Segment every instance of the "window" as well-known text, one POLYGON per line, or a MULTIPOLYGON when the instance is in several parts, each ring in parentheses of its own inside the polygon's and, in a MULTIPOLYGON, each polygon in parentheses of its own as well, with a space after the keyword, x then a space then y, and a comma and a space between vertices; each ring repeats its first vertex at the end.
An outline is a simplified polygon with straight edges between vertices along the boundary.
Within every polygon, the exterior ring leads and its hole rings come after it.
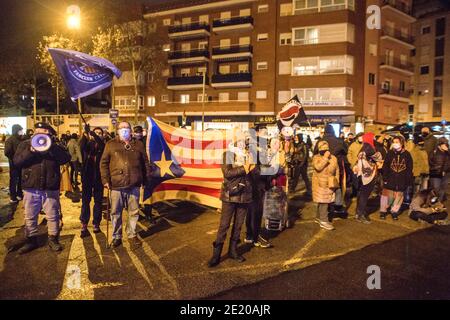
POLYGON ((288 102, 291 98, 291 92, 289 91, 279 91, 278 94, 278 103, 280 104, 284 104, 288 102))
POLYGON ((164 69, 162 72, 162 76, 167 77, 170 75, 170 70, 168 69, 164 69))
POLYGON ((409 37, 409 32, 408 28, 404 27, 402 27, 401 30, 401 36, 406 39, 409 37))
POLYGON ((436 20, 436 37, 442 36, 445 35, 446 23, 446 18, 444 17, 436 20))
POLYGON ((442 100, 435 100, 433 103, 433 117, 442 117, 442 100))
POLYGON ((197 70, 196 75, 198 76, 202 76, 204 75, 202 74, 207 72, 207 67, 203 66, 204 67, 198 67, 197 70))
POLYGON ((435 80, 434 83, 434 97, 442 97, 443 93, 443 81, 441 80, 435 80))
POLYGON ((304 14, 318 12, 334 11, 339 10, 347 9, 354 10, 355 0, 294 0, 294 14, 304 14))
POLYGON ((435 68, 434 72, 435 77, 438 77, 443 76, 444 64, 444 59, 440 58, 435 60, 435 68))
POLYGON ((190 75, 190 68, 182 68, 180 72, 182 77, 189 77, 190 75))
POLYGON ((183 104, 188 104, 190 99, 190 95, 188 94, 181 94, 180 97, 180 103, 183 104))
POLYGON ((261 33, 263 34, 258 34, 257 37, 257 41, 264 41, 268 40, 268 33, 261 33))
POLYGON ((267 4, 261 4, 263 5, 259 5, 258 8, 258 13, 264 13, 269 11, 269 5, 267 4))
POLYGON ((239 64, 238 69, 239 73, 247 73, 249 72, 249 68, 248 64, 239 64))
POLYGON ((156 104, 156 100, 155 96, 148 96, 147 99, 147 105, 150 107, 154 107, 156 104))
POLYGON ((296 89, 291 89, 291 96, 297 95, 300 100, 304 106, 353 106, 353 92, 352 88, 338 87, 332 88, 318 88, 296 89))
POLYGON ((369 54, 372 56, 377 56, 378 51, 377 48, 378 48, 377 44, 369 44, 369 54))
POLYGON ((369 73, 369 84, 371 85, 375 85, 376 77, 377 76, 373 73, 369 73))
POLYGON ((256 94, 256 99, 267 99, 267 91, 263 90, 261 91, 257 91, 256 94))
POLYGON ((192 20, 191 21, 191 17, 186 17, 182 18, 182 22, 181 20, 182 25, 191 24, 192 20))
POLYGON ((268 63, 266 62, 257 62, 257 70, 267 70, 268 68, 268 63))
POLYGON ((282 3, 284 4, 280 4, 280 16, 287 16, 292 15, 292 3, 282 3))
POLYGON ((201 49, 207 49, 208 45, 208 42, 206 41, 200 41, 198 44, 198 48, 201 49))
POLYGON ((220 39, 220 46, 221 48, 225 48, 230 47, 231 41, 230 39, 220 39))
POLYGON ((199 22, 202 23, 208 24, 209 22, 209 15, 200 15, 199 18, 199 22))
POLYGON ((421 34, 423 35, 431 33, 431 27, 429 26, 422 26, 421 30, 421 34))
POLYGON ((292 33, 281 33, 280 36, 280 45, 291 45, 292 39, 292 33))
POLYGON ((181 50, 184 51, 190 51, 191 49, 191 44, 189 43, 182 43, 181 46, 181 50))
POLYGON ((445 42, 445 38, 440 38, 442 39, 436 39, 435 46, 435 57, 444 56, 445 42))
POLYGON ((163 48, 163 51, 167 52, 171 50, 171 48, 170 44, 164 44, 162 48, 163 48))
POLYGON ((251 9, 241 9, 239 12, 239 16, 242 17, 246 17, 251 15, 251 9))
POLYGON ((399 91, 401 92, 405 92, 406 86, 404 81, 400 81, 399 86, 399 91))
POLYGON ((169 19, 163 19, 163 25, 166 26, 170 26, 171 22, 171 19, 167 18, 169 19))
POLYGON ((168 100, 168 95, 161 95, 161 102, 167 102, 168 100))
POLYGON ((388 65, 392 66, 394 63, 394 51, 390 49, 386 49, 385 52, 385 64, 388 65))
POLYGON ((230 72, 230 65, 220 65, 219 68, 219 74, 229 74, 230 72))
POLYGON ((310 28, 307 28, 293 29, 293 44, 296 45, 316 44, 319 43, 318 34, 318 28, 314 27, 310 28))
POLYGON ((331 24, 299 28, 293 28, 292 33, 292 41, 294 45, 304 45, 324 43, 349 42, 354 43, 355 38, 355 34, 354 25, 345 23, 341 23, 339 24, 331 24))
POLYGON ((400 62, 402 66, 406 66, 408 62, 408 58, 407 55, 401 54, 400 57, 400 62))
POLYGON ((208 98, 207 94, 203 95, 204 94, 198 94, 197 97, 197 101, 199 102, 203 102, 203 98, 205 98, 204 100, 205 102, 209 99, 208 98))
POLYGON ((345 55, 345 56, 316 57, 294 58, 292 60, 292 75, 297 76, 313 75, 340 74, 353 74, 353 57, 345 55))
POLYGON ((291 61, 282 61, 280 62, 279 63, 279 74, 282 75, 287 75, 291 74, 291 61))
POLYGON ((229 11, 227 12, 221 12, 220 15, 220 19, 230 19, 231 17, 231 12, 229 11))
POLYGON ((219 94, 219 102, 228 102, 229 100, 229 93, 227 92, 222 92, 220 93, 219 94))
POLYGON ((420 74, 423 75, 429 74, 429 66, 427 65, 423 65, 425 66, 421 66, 420 69, 420 74))
POLYGON ((246 36, 247 37, 240 37, 239 40, 239 45, 243 46, 244 45, 249 45, 250 43, 250 37, 246 36))
POLYGON ((249 101, 249 92, 238 92, 238 101, 249 101))

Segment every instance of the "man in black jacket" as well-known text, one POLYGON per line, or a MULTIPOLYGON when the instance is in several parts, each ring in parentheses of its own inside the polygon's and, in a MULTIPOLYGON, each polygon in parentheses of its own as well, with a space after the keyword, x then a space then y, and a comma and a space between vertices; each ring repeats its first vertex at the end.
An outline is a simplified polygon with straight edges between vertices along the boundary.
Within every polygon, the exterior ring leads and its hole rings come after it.
POLYGON ((404 199, 404 193, 408 186, 412 184, 414 180, 413 171, 413 161, 411 155, 405 148, 405 141, 402 136, 398 136, 393 139, 391 149, 387 154, 382 167, 383 179, 383 189, 380 201, 380 218, 385 220, 389 207, 394 220, 398 220, 398 216, 404 199))
POLYGON ((59 242, 60 222, 60 212, 61 210, 59 197, 61 176, 60 171, 60 166, 70 161, 71 157, 67 150, 63 147, 55 143, 55 139, 56 131, 48 124, 40 122, 35 125, 35 133, 48 135, 52 141, 51 147, 47 151, 41 152, 34 149, 30 140, 23 141, 19 146, 13 160, 14 165, 22 169, 22 186, 24 190, 25 226, 27 241, 25 245, 19 250, 20 254, 26 253, 33 250, 38 246, 36 238, 38 231, 38 216, 41 211, 45 212, 47 222, 49 239, 48 243, 51 250, 56 251, 61 251, 62 247, 59 242))
POLYGON ((310 182, 307 171, 308 169, 309 149, 307 145, 303 140, 303 134, 298 134, 294 137, 292 160, 291 164, 293 167, 293 173, 292 180, 289 185, 289 193, 295 193, 296 188, 298 184, 299 177, 301 175, 306 187, 306 197, 311 197, 312 195, 311 183, 310 182))
POLYGON ((447 139, 442 136, 438 141, 436 149, 432 152, 429 159, 430 167, 430 181, 431 185, 434 190, 438 191, 439 195, 439 201, 443 202, 445 199, 446 191, 448 186, 448 182, 450 178, 450 158, 449 143, 447 139))
POLYGON ((81 235, 82 238, 90 235, 87 228, 91 216, 90 204, 92 197, 94 198, 93 217, 93 233, 100 233, 100 224, 102 217, 103 186, 101 181, 100 166, 100 162, 105 146, 103 139, 103 128, 97 127, 91 132, 89 125, 85 125, 85 131, 80 141, 80 147, 82 155, 83 164, 81 178, 82 176, 82 205, 80 219, 82 224, 81 235))
POLYGON ((10 203, 16 203, 23 198, 23 194, 21 184, 21 169, 14 165, 13 159, 18 147, 23 140, 23 128, 18 124, 12 125, 12 135, 6 140, 5 145, 4 152, 9 161, 10 176, 9 185, 10 203))
POLYGON ((122 245, 122 213, 124 208, 127 208, 128 214, 128 224, 127 229, 128 237, 133 248, 136 249, 142 245, 136 234, 136 227, 139 215, 139 208, 140 188, 150 179, 151 169, 143 143, 132 137, 131 126, 128 122, 121 122, 117 125, 118 136, 112 140, 108 141, 102 156, 100 164, 101 177, 103 185, 111 191, 111 218, 113 230, 113 240, 112 245, 114 248, 122 245))

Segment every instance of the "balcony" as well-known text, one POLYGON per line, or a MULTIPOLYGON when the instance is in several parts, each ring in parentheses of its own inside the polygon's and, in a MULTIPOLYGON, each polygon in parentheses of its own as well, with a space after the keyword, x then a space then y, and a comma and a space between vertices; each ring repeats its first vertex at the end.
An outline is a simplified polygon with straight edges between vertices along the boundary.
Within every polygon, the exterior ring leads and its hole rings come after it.
POLYGON ((210 35, 210 26, 206 23, 196 22, 194 23, 187 24, 170 26, 168 29, 168 35, 170 39, 188 39, 206 37, 210 35))
POLYGON ((355 11, 355 0, 348 0, 338 1, 342 3, 332 4, 331 1, 327 1, 317 0, 314 4, 310 4, 304 0, 302 5, 296 6, 296 2, 294 2, 294 15, 311 14, 325 12, 337 11, 344 10, 350 10, 355 11))
POLYGON ((417 20, 412 16, 413 12, 412 11, 412 7, 406 4, 399 0, 383 0, 382 5, 382 9, 385 10, 391 10, 398 13, 406 18, 411 22, 413 22, 417 20))
MULTIPOLYGON (((204 105, 206 113, 212 114, 220 112, 236 113, 243 112, 248 112, 252 111, 253 107, 253 102, 249 101, 230 100, 226 101, 220 101, 218 97, 210 97, 211 100, 205 101, 204 105)), ((200 101, 189 101, 189 103, 184 103, 177 101, 172 102, 168 102, 169 110, 172 112, 181 112, 198 113, 201 115, 203 108, 203 103, 200 101)))
POLYGON ((187 64, 207 62, 209 61, 209 53, 208 49, 193 49, 195 50, 183 51, 174 51, 169 53, 168 56, 168 63, 171 64, 187 64))
MULTIPOLYGON (((167 89, 172 90, 182 90, 201 89, 203 86, 203 76, 185 76, 181 77, 172 77, 168 78, 167 83, 167 89)), ((209 79, 207 76, 205 80, 205 85, 209 85, 209 79)))
POLYGON ((250 45, 232 45, 234 46, 222 47, 216 47, 212 49, 212 59, 215 60, 238 60, 247 58, 251 58, 253 55, 253 47, 250 45))
POLYGON ((407 90, 403 91, 398 88, 393 88, 388 86, 384 86, 382 84, 379 88, 379 98, 380 98, 397 101, 399 102, 410 103, 410 98, 409 100, 410 95, 409 90, 407 90))
POLYGON ((248 30, 253 29, 253 17, 249 16, 246 16, 242 17, 234 17, 226 19, 222 19, 214 20, 213 23, 213 32, 219 33, 222 32, 238 30, 248 30))
POLYGON ((386 28, 383 28, 381 32, 381 39, 388 39, 407 46, 411 50, 415 48, 414 43, 414 39, 413 37, 408 35, 404 35, 400 30, 394 30, 386 28))
POLYGON ((389 59, 386 57, 382 58, 383 62, 380 65, 380 69, 383 70, 388 70, 401 73, 405 75, 412 76, 414 73, 414 65, 408 62, 404 63, 399 59, 389 59))
POLYGON ((245 87, 252 87, 252 73, 247 72, 245 73, 240 73, 220 74, 216 74, 212 76, 211 86, 215 88, 222 88, 245 87))

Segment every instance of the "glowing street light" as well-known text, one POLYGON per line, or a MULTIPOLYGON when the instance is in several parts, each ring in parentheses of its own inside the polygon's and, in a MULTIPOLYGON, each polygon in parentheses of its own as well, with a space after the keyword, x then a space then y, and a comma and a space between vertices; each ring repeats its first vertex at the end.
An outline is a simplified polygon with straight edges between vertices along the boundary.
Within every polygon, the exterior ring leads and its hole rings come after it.
POLYGON ((72 5, 67 8, 67 26, 69 29, 73 29, 77 30, 80 29, 81 25, 81 11, 79 6, 75 5, 72 5))

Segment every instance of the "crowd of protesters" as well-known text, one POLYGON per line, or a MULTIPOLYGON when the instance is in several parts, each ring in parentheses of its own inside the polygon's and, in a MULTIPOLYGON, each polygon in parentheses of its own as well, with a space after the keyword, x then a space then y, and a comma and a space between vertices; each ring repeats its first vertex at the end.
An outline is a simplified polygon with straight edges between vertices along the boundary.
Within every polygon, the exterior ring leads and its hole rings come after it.
MULTIPOLYGON (((395 222, 404 208, 409 208, 410 219, 432 223, 441 223, 448 218, 444 204, 450 173, 449 141, 443 137, 437 139, 429 128, 424 127, 420 133, 374 134, 370 132, 337 136, 333 126, 327 125, 314 145, 311 139, 295 131, 290 135, 269 136, 265 127, 256 128, 256 136, 237 134, 223 156, 222 170, 224 178, 220 197, 222 204, 220 223, 213 247, 213 255, 208 264, 211 268, 219 264, 227 233, 232 225, 228 253, 229 257, 240 262, 246 261, 238 250, 242 228, 245 224, 246 232, 245 243, 259 248, 270 248, 271 227, 263 221, 268 212, 287 210, 288 194, 295 194, 301 177, 305 186, 304 198, 317 204, 316 222, 325 230, 334 230, 333 220, 347 218, 348 198, 356 197, 356 220, 365 224, 371 224, 369 205, 370 199, 378 201, 380 220, 391 216, 395 222), (279 202, 274 206, 273 199, 279 202)), ((61 209, 59 198, 66 178, 68 189, 81 192, 81 238, 90 236, 88 225, 92 217, 93 233, 101 233, 102 207, 105 191, 109 194, 112 229, 112 248, 122 245, 122 210, 128 210, 127 235, 132 246, 138 248, 141 244, 135 229, 141 211, 154 224, 151 203, 141 201, 141 189, 151 178, 151 167, 145 146, 145 130, 139 126, 132 128, 128 121, 117 124, 117 135, 110 134, 100 127, 92 129, 87 124, 81 136, 68 132, 59 137, 51 126, 45 123, 37 123, 34 130, 23 134, 23 128, 18 125, 13 126, 13 135, 6 140, 5 153, 10 163, 10 196, 12 204, 24 199, 27 242, 19 253, 26 253, 36 248, 37 216, 43 211, 48 222, 50 248, 56 251, 63 250, 58 241, 61 228, 61 209), (47 134, 53 143, 47 152, 37 152, 30 141, 34 133, 47 134), (95 203, 91 212, 91 200, 95 203)))

